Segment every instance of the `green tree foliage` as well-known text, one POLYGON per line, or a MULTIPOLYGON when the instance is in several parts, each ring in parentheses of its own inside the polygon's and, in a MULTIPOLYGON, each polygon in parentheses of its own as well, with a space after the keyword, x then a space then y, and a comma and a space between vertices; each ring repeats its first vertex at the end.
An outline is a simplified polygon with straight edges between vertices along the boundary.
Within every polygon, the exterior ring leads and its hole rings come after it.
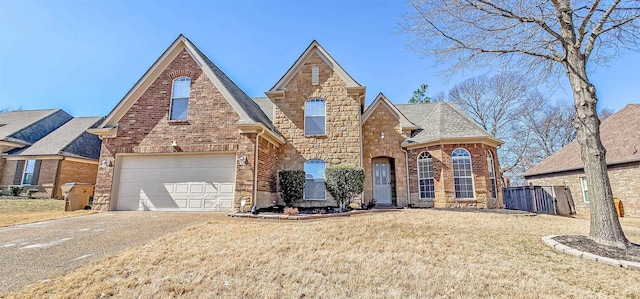
POLYGON ((304 194, 305 182, 305 172, 302 170, 284 170, 279 172, 279 181, 282 199, 288 207, 292 207, 295 201, 303 198, 304 194))
POLYGON ((420 88, 419 88, 413 92, 413 96, 409 99, 409 103, 429 103, 431 102, 431 98, 427 96, 426 95, 426 90, 429 86, 426 84, 421 84, 420 88))
POLYGON ((325 185, 327 190, 338 203, 342 211, 350 204, 353 197, 363 192, 365 175, 364 173, 364 169, 360 167, 348 166, 339 165, 341 166, 330 166, 325 169, 325 185))

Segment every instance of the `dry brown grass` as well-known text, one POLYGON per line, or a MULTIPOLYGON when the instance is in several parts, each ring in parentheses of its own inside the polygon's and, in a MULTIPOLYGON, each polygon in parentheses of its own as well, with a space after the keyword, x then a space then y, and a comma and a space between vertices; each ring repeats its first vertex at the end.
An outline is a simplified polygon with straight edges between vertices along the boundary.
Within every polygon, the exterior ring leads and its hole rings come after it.
POLYGON ((64 212, 65 204, 64 200, 48 199, 29 199, 27 200, 0 200, 0 227, 36 222, 68 217, 88 214, 97 212, 92 210, 87 211, 83 210, 68 212, 64 212))
MULTIPOLYGON (((318 298, 356 297, 361 298, 418 298, 444 297, 467 298, 483 297, 506 298, 589 298, 607 297, 640 298, 640 272, 618 268, 562 254, 544 245, 539 238, 551 234, 587 234, 588 224, 586 220, 543 215, 532 217, 495 214, 429 210, 407 210, 402 212, 369 214, 312 221, 272 221, 229 218, 221 214, 212 221, 167 235, 155 241, 91 263, 84 267, 49 281, 31 285, 7 296, 11 298, 38 297, 82 297, 97 298, 101 296, 159 298, 178 296, 209 298, 318 298)), ((624 227, 628 237, 635 242, 640 241, 640 227, 624 227)))

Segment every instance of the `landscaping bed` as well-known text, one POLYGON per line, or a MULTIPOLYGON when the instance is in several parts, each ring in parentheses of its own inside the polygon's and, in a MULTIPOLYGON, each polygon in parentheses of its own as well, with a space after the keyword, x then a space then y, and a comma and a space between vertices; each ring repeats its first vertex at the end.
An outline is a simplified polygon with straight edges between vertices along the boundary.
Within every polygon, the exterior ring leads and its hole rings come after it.
POLYGON ((601 245, 597 243, 585 236, 581 235, 564 235, 553 238, 556 241, 564 245, 580 251, 586 252, 600 256, 617 260, 624 260, 634 262, 640 262, 640 245, 636 244, 632 244, 629 248, 625 249, 601 245))

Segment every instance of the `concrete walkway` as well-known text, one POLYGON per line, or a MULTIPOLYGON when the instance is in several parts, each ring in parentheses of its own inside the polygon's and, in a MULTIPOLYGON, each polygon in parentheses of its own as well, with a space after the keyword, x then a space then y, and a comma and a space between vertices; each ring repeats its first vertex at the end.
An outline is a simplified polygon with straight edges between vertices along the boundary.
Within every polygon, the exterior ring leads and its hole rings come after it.
POLYGON ((29 283, 40 281, 48 278, 52 279, 68 270, 76 268, 92 260, 121 251, 126 248, 140 245, 155 239, 169 232, 176 231, 188 226, 204 222, 218 215, 214 213, 170 212, 106 212, 101 213, 8 227, 0 228, 0 293, 18 289, 29 283))

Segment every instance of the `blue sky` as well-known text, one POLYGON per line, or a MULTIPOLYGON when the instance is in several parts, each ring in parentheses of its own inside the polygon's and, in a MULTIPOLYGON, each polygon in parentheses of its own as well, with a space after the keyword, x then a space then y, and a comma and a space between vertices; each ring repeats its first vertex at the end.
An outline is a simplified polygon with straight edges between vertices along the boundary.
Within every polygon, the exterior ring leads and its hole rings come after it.
MULTIPOLYGON (((446 91, 469 76, 481 74, 470 72, 449 78, 443 75, 443 67, 408 50, 409 36, 399 33, 398 21, 410 10, 405 2, 396 1, 153 1, 62 1, 0 0, 0 108, 8 107, 29 109, 62 108, 75 116, 102 116, 108 113, 180 33, 184 34, 249 95, 253 97, 262 96, 287 70, 312 40, 316 39, 357 81, 367 87, 367 103, 371 102, 378 92, 384 92, 394 103, 406 103, 421 83, 429 84, 428 95, 446 91)), ((607 67, 600 67, 590 76, 598 89, 601 105, 617 110, 629 103, 640 103, 640 73, 636 68, 640 62, 640 55, 632 52, 611 61, 607 67)), ((546 91, 553 100, 571 102, 571 95, 562 78, 558 87, 546 91)))

